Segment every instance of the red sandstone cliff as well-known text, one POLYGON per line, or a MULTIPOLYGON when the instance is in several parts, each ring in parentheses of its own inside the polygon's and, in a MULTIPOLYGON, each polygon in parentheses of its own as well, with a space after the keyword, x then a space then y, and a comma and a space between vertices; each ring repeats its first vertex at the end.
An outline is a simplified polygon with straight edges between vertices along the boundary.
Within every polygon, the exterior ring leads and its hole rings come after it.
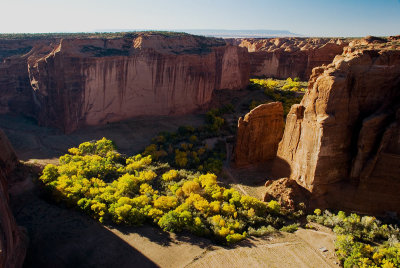
POLYGON ((0 267, 9 268, 23 267, 22 266, 26 251, 26 238, 24 234, 22 234, 19 228, 16 224, 14 217, 9 207, 8 203, 9 199, 7 187, 7 177, 17 164, 17 158, 12 147, 3 131, 0 129, 0 267))
POLYGON ((282 138, 284 125, 282 103, 278 102, 274 102, 272 103, 262 104, 250 111, 244 118, 240 117, 238 122, 237 139, 234 158, 236 166, 243 166, 267 161, 275 158, 279 142, 282 138))
POLYGON ((250 76, 260 76, 273 77, 282 79, 298 77, 304 80, 308 80, 313 68, 325 64, 329 64, 335 56, 342 53, 344 48, 349 43, 343 39, 315 38, 302 38, 294 37, 292 38, 247 39, 242 39, 239 46, 248 48, 250 59, 250 76))
POLYGON ((291 178, 312 192, 314 198, 322 198, 330 206, 359 210, 366 212, 400 211, 400 138, 400 48, 395 42, 371 40, 353 41, 342 56, 337 56, 329 66, 315 68, 311 77, 308 90, 300 104, 292 107, 287 119, 284 134, 278 150, 278 156, 287 161, 291 167, 291 178))
POLYGON ((5 80, 0 80, 1 99, 0 112, 19 112, 36 117, 40 124, 56 126, 69 132, 83 125, 97 125, 141 115, 158 115, 181 114, 192 112, 208 104, 215 89, 240 89, 247 86, 249 78, 249 63, 246 49, 226 44, 223 40, 189 35, 167 35, 148 33, 126 35, 122 38, 107 39, 93 38, 73 38, 45 40, 3 40, 0 46, 1 61, 0 72, 5 80))
POLYGON ((53 41, 49 40, 0 40, 0 113, 20 113, 31 116, 34 116, 34 110, 33 93, 28 72, 27 61, 28 57, 33 54, 40 55, 40 48, 46 46, 53 41))

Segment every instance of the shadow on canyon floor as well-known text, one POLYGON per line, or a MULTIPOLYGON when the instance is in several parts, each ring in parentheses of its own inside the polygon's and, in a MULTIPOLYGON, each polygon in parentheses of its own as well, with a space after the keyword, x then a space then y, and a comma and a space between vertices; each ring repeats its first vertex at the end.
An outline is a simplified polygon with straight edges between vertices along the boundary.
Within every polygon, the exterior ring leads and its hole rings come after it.
POLYGON ((241 183, 245 185, 252 186, 257 186, 264 185, 267 180, 274 180, 286 177, 290 177, 291 173, 291 168, 287 161, 278 157, 275 158, 275 159, 262 163, 253 166, 238 168, 232 168, 237 174, 241 179, 241 183))
POLYGON ((148 145, 153 137, 161 131, 176 131, 180 125, 189 125, 195 127, 204 124, 204 116, 199 114, 179 116, 173 116, 141 117, 116 123, 112 123, 100 126, 88 127, 78 130, 70 134, 65 134, 61 131, 57 129, 48 127, 41 127, 32 119, 20 116, 0 115, 0 128, 4 130, 13 146, 20 160, 27 161, 33 159, 40 161, 40 159, 46 160, 55 159, 66 153, 69 148, 76 146, 83 142, 98 139, 105 137, 114 141, 117 147, 119 152, 130 155, 138 152, 148 145))
POLYGON ((234 187, 239 190, 243 193, 249 195, 262 199, 265 193, 265 185, 266 181, 271 180, 275 180, 281 178, 290 177, 291 173, 291 169, 289 165, 286 161, 278 157, 274 159, 257 165, 241 167, 235 167, 234 163, 230 163, 229 165, 225 167, 222 173, 222 176, 219 177, 223 183, 228 184, 234 187))
MULTIPOLYGON (((130 267, 134 266, 147 267, 182 267, 191 263, 204 253, 214 249, 221 249, 222 247, 215 245, 211 240, 186 233, 175 234, 165 232, 158 228, 148 225, 136 227, 120 226, 105 226, 78 211, 63 204, 55 203, 46 191, 41 188, 28 166, 21 165, 13 175, 13 182, 10 188, 11 204, 19 225, 26 228, 30 240, 24 267, 130 267)), ((240 247, 254 247, 253 239, 241 242, 240 247)), ((227 251, 236 247, 228 247, 227 251)))
POLYGON ((32 180, 29 176, 26 180, 14 185, 18 188, 18 194, 13 193, 13 188, 11 188, 11 201, 18 224, 26 228, 29 236, 29 244, 24 267, 107 267, 113 266, 118 267, 130 267, 133 265, 140 265, 140 267, 158 267, 155 263, 134 247, 98 223, 86 216, 72 209, 69 209, 47 202, 33 184, 32 180), (21 188, 21 183, 24 184, 21 188))

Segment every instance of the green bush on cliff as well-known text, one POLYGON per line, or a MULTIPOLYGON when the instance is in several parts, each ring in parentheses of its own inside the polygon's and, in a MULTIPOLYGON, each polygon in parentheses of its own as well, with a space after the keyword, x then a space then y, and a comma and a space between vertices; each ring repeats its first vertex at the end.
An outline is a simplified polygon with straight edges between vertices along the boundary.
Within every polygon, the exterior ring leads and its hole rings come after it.
POLYGON ((138 155, 129 157, 119 154, 111 141, 104 138, 98 141, 83 143, 76 148, 71 148, 68 154, 60 157, 58 165, 47 165, 40 179, 57 200, 66 202, 77 207, 102 222, 113 222, 117 224, 136 225, 147 223, 153 223, 165 230, 174 232, 187 231, 198 235, 211 237, 219 242, 228 244, 237 242, 247 237, 249 232, 256 234, 270 233, 274 228, 278 229, 285 225, 285 217, 281 212, 280 207, 274 203, 265 203, 253 197, 241 195, 238 191, 220 186, 215 175, 211 173, 204 174, 172 169, 166 164, 154 163, 151 156, 138 155))

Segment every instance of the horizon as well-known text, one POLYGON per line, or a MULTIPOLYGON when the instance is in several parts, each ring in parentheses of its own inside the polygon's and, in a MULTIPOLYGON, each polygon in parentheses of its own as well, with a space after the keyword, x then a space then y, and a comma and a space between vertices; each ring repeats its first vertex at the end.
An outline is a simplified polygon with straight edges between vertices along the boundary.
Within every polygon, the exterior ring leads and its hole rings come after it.
POLYGON ((245 3, 236 0, 230 1, 222 0, 215 3, 210 0, 186 2, 178 0, 171 0, 167 2, 160 0, 151 1, 151 3, 138 1, 116 0, 112 4, 104 0, 88 0, 84 1, 72 0, 68 2, 44 0, 38 0, 34 2, 26 0, 6 0, 2 7, 7 11, 0 18, 0 33, 9 34, 28 33, 92 33, 104 28, 105 32, 114 29, 138 29, 160 31, 164 30, 173 31, 185 30, 192 31, 204 30, 221 31, 287 31, 295 35, 300 35, 306 37, 360 37, 370 35, 381 36, 400 35, 400 0, 389 0, 385 1, 371 0, 358 0, 348 1, 340 0, 332 2, 313 0, 299 2, 294 0, 279 1, 275 0, 251 0, 245 3))
POLYGON ((279 30, 259 29, 255 30, 251 29, 236 29, 232 30, 222 29, 99 29, 91 31, 70 32, 66 31, 62 32, 14 32, 6 33, 0 32, 0 38, 3 36, 13 35, 17 36, 28 35, 78 35, 87 35, 118 34, 141 33, 147 32, 160 33, 180 33, 199 36, 220 38, 224 39, 235 38, 289 38, 293 37, 298 38, 363 38, 369 36, 383 37, 396 36, 400 35, 400 34, 382 35, 372 35, 370 34, 362 36, 332 36, 326 35, 322 36, 304 35, 292 32, 288 30, 279 30), (240 34, 240 32, 249 32, 245 34, 240 34), (213 35, 209 32, 215 33, 213 35))

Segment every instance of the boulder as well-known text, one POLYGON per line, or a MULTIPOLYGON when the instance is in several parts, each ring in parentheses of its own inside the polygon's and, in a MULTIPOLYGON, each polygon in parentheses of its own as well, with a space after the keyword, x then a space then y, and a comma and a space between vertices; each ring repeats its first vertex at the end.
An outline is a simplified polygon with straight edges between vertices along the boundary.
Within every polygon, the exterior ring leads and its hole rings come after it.
POLYGON ((297 182, 288 178, 283 178, 276 180, 268 180, 265 185, 266 187, 266 191, 263 200, 266 202, 273 200, 277 200, 279 202, 284 206, 292 210, 299 209, 303 209, 307 206, 309 198, 309 193, 306 189, 301 186, 297 184, 297 182), (303 206, 299 205, 303 202, 303 206))

